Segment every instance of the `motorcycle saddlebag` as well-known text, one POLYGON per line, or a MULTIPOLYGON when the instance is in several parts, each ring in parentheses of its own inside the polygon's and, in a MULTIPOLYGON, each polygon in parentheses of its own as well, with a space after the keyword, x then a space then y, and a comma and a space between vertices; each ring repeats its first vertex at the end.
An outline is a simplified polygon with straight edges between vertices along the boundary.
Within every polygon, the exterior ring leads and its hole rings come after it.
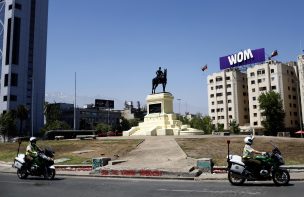
POLYGON ((245 168, 245 166, 241 165, 238 163, 232 163, 231 166, 230 171, 231 171, 237 174, 242 174, 242 173, 245 168))
POLYGON ((14 163, 14 167, 18 169, 21 169, 22 165, 23 166, 25 162, 24 160, 25 156, 24 154, 20 154, 16 157, 15 158, 14 163))

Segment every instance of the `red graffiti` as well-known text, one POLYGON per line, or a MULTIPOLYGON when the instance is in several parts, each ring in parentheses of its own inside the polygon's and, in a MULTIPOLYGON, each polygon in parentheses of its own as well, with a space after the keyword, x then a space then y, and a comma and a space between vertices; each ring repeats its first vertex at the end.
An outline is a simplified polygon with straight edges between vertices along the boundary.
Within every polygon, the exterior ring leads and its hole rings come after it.
POLYGON ((161 171, 155 170, 140 170, 140 176, 162 176, 162 175, 161 171))

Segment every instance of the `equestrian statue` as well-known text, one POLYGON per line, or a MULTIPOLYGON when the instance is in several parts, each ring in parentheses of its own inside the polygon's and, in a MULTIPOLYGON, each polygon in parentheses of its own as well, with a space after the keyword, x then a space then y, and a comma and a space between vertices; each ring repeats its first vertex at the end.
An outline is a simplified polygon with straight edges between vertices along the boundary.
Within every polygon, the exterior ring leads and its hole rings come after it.
POLYGON ((167 69, 164 69, 164 73, 161 68, 160 66, 159 68, 156 72, 156 76, 157 77, 153 78, 152 83, 152 94, 155 94, 155 89, 157 88, 158 84, 162 84, 163 88, 163 92, 165 92, 165 90, 167 82, 167 69))

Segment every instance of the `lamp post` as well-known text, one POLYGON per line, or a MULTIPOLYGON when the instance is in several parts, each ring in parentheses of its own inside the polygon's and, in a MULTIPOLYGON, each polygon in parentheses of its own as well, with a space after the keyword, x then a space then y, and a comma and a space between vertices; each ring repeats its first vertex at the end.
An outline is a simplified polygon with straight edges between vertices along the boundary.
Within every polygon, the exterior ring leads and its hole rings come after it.
POLYGON ((181 99, 177 99, 179 102, 179 116, 180 114, 180 107, 181 99))
POLYGON ((75 71, 74 82, 74 123, 73 128, 75 132, 76 129, 76 73, 75 71))

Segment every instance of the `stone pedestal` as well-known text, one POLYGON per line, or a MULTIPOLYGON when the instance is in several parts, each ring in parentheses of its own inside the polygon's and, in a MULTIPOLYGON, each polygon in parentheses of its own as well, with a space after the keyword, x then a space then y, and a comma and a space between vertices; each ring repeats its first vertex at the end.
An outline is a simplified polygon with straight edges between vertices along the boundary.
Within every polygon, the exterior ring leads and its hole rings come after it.
POLYGON ((172 94, 168 92, 153 94, 147 96, 146 100, 147 104, 147 114, 144 119, 144 122, 140 123, 137 127, 132 127, 130 130, 123 132, 123 136, 138 135, 156 136, 165 135, 187 135, 187 131, 193 135, 198 134, 203 134, 203 132, 201 131, 189 128, 187 125, 182 125, 181 121, 177 120, 176 116, 173 111, 173 100, 174 98, 172 94))

